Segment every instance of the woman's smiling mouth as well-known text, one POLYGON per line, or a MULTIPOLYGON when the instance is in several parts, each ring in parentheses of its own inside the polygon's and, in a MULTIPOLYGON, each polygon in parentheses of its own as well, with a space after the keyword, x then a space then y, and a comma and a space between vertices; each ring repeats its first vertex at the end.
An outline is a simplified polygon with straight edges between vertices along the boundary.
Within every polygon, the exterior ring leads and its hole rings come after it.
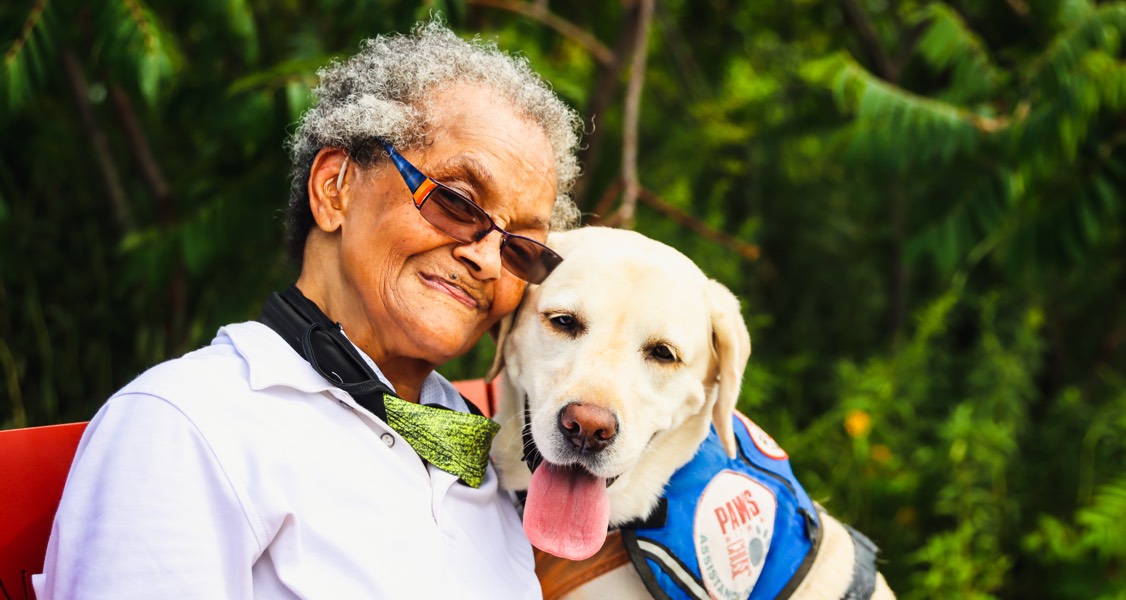
POLYGON ((462 287, 448 281, 444 278, 423 273, 421 277, 426 285, 437 290, 445 293, 466 306, 472 309, 477 309, 481 304, 462 287))

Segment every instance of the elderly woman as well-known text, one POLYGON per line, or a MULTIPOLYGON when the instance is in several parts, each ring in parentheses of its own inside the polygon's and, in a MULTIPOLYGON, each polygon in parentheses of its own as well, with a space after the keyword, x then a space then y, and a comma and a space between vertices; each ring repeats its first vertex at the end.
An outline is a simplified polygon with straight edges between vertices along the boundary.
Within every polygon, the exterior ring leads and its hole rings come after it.
POLYGON ((34 581, 39 598, 402 598, 539 597, 532 556, 512 504, 500 492, 486 454, 495 426, 471 409, 435 368, 469 350, 500 318, 515 310, 527 282, 540 282, 561 259, 542 244, 551 228, 569 226, 576 213, 566 194, 576 175, 577 118, 526 65, 485 43, 463 41, 433 22, 406 36, 379 37, 366 43, 358 55, 322 70, 317 104, 305 115, 292 143, 294 187, 288 215, 290 250, 302 267, 295 286, 267 300, 261 321, 223 326, 210 346, 157 366, 114 395, 93 419, 80 446, 54 525, 44 571, 34 581))

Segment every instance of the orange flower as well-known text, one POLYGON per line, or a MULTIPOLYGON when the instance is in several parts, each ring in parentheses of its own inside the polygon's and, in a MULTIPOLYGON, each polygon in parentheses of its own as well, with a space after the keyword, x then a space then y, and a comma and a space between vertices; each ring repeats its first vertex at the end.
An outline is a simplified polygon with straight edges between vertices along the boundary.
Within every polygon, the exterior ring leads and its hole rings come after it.
POLYGON ((890 448, 883 444, 876 444, 871 449, 871 458, 876 462, 882 464, 886 463, 892 456, 890 448))
POLYGON ((871 417, 867 412, 859 409, 853 409, 845 416, 844 427, 849 436, 855 438, 866 436, 871 427, 871 417))

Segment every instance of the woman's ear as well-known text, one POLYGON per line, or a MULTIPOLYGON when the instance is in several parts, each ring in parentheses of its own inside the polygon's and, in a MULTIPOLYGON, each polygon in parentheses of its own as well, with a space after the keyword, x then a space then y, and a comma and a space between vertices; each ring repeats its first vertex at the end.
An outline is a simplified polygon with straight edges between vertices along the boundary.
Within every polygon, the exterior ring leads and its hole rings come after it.
POLYGON ((337 148, 322 148, 313 160, 307 184, 311 212, 319 229, 326 232, 333 232, 341 227, 347 208, 348 195, 356 176, 356 167, 353 161, 349 160, 344 150, 337 148))

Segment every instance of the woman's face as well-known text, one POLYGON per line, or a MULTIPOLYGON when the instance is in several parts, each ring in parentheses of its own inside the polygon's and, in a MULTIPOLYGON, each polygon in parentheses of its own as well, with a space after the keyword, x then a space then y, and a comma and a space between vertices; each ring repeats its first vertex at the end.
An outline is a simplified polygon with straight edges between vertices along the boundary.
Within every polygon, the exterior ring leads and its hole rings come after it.
MULTIPOLYGON (((467 351, 495 322, 516 309, 526 284, 502 267, 499 252, 502 237, 496 230, 474 244, 458 243, 428 224, 414 206, 410 192, 396 168, 388 161, 367 169, 349 170, 345 191, 348 209, 340 229, 339 266, 344 291, 352 296, 350 313, 344 323, 349 336, 378 361, 397 358, 422 359, 436 366, 467 351)), ((556 190, 553 151, 541 129, 515 113, 507 101, 498 98, 486 87, 462 84, 437 93, 437 104, 430 113, 429 144, 422 150, 398 149, 421 172, 475 200, 504 230, 544 242, 548 232, 556 190)))

